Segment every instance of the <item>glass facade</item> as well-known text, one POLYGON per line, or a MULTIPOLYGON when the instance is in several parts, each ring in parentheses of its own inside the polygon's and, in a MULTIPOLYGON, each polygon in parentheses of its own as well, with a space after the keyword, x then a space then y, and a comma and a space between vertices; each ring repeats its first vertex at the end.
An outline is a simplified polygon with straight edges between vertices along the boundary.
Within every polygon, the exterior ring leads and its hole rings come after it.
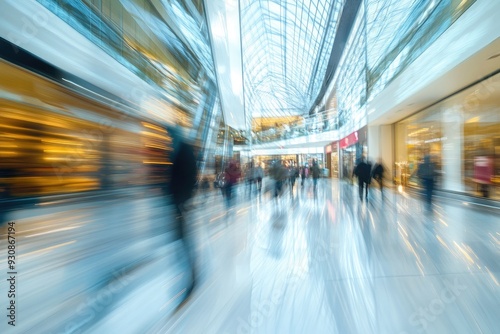
POLYGON ((419 56, 475 2, 475 0, 368 0, 367 5, 366 21, 367 41, 367 79, 368 99, 374 98, 380 92, 400 73, 419 56))
POLYGON ((396 124, 396 183, 411 186, 419 186, 416 174, 418 164, 425 154, 430 154, 436 164, 439 171, 437 186, 444 190, 500 199, 500 73, 489 78, 462 91, 442 101, 411 117, 396 124))
MULTIPOLYGON (((200 150, 201 169, 213 167, 213 158, 214 134, 218 131, 221 116, 215 71, 205 11, 202 0, 182 0, 165 2, 142 0, 85 0, 81 1, 61 0, 36 0, 78 32, 152 87, 157 93, 163 109, 168 109, 173 121, 182 127, 190 129, 189 137, 195 140, 200 150)), ((146 107, 131 105, 139 116, 146 116, 147 112, 146 107)))
POLYGON ((362 126, 366 125, 366 34, 364 20, 364 5, 361 5, 339 66, 338 73, 335 80, 335 99, 338 110, 338 126, 345 132, 349 132, 358 129, 362 126))
MULTIPOLYGON (((201 4, 186 6, 193 10, 187 11, 183 9, 189 1, 171 1, 168 6, 144 0, 132 1, 96 0, 75 1, 65 0, 36 0, 136 75, 157 89, 164 99, 188 117, 192 117, 200 110, 198 106, 208 93, 206 81, 216 82, 207 26, 201 4)), ((208 111, 212 106, 207 106, 208 111)))
POLYGON ((366 104, 373 99, 399 74, 419 56, 475 2, 475 0, 436 0, 432 1, 416 0, 369 0, 363 2, 359 10, 350 36, 335 76, 323 102, 324 108, 330 117, 336 117, 341 135, 345 135, 366 125, 366 104))
POLYGON ((260 1, 242 0, 240 3, 243 64, 245 95, 245 107, 256 117, 280 117, 292 114, 302 115, 308 112, 316 99, 324 79, 334 40, 339 19, 345 0, 291 1, 278 1, 264 0, 260 1))

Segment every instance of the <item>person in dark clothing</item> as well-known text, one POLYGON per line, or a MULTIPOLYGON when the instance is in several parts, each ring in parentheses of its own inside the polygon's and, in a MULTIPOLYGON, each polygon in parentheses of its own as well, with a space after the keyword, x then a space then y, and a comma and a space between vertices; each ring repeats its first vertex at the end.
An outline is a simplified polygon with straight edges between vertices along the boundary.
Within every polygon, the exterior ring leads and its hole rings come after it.
POLYGON ((241 170, 236 162, 237 161, 230 161, 228 166, 225 170, 225 188, 226 204, 228 210, 233 204, 233 188, 238 182, 241 177, 241 170))
POLYGON ((357 176, 358 180, 359 194, 360 200, 363 200, 363 189, 365 189, 365 197, 368 201, 368 193, 369 185, 371 181, 371 164, 367 163, 364 158, 362 158, 355 168, 353 172, 354 175, 357 176))
POLYGON ((425 198, 428 210, 431 210, 432 206, 432 198, 435 180, 436 173, 435 166, 431 159, 430 155, 425 155, 423 163, 419 164, 418 168, 417 173, 418 178, 420 179, 425 191, 425 198))
POLYGON ((196 184, 197 178, 197 165, 193 146, 183 140, 178 129, 169 128, 168 131, 172 138, 173 149, 172 160, 172 166, 169 181, 169 190, 175 209, 176 214, 175 221, 175 227, 176 237, 181 240, 184 249, 186 253, 191 272, 192 278, 191 284, 187 291, 187 296, 189 296, 195 286, 196 278, 196 274, 194 254, 194 250, 189 239, 186 217, 186 203, 192 198, 196 184))
POLYGON ((260 194, 262 186, 262 181, 264 177, 264 172, 260 164, 256 164, 258 165, 254 168, 254 179, 257 184, 257 189, 260 194))
POLYGON ((271 177, 275 182, 274 197, 277 198, 282 194, 283 187, 283 183, 285 182, 288 175, 288 173, 284 166, 281 164, 281 160, 278 160, 274 162, 269 171, 271 177))
POLYGON ((291 191, 290 192, 293 197, 293 190, 295 183, 296 179, 299 175, 299 171, 296 166, 291 166, 289 169, 289 178, 291 189, 291 191))
POLYGON ((307 172, 308 174, 307 168, 306 166, 302 166, 300 172, 301 180, 301 184, 302 188, 304 186, 304 182, 307 177, 307 172))
POLYGON ((376 180, 379 184, 380 189, 382 197, 382 199, 384 198, 383 195, 383 184, 384 172, 385 170, 381 159, 379 159, 377 163, 375 165, 372 171, 372 178, 376 180))
POLYGON ((174 150, 172 162, 173 163, 170 182, 170 191, 175 205, 179 208, 183 210, 185 204, 193 195, 197 179, 197 166, 193 148, 191 145, 181 141, 176 149, 174 150))
POLYGON ((317 183, 320 176, 320 170, 318 164, 316 160, 313 160, 311 171, 312 176, 313 180, 313 188, 315 192, 317 188, 317 183))
POLYGON ((251 196, 255 181, 254 175, 255 173, 255 169, 253 161, 252 161, 247 168, 246 172, 245 173, 245 177, 248 193, 249 196, 251 196))

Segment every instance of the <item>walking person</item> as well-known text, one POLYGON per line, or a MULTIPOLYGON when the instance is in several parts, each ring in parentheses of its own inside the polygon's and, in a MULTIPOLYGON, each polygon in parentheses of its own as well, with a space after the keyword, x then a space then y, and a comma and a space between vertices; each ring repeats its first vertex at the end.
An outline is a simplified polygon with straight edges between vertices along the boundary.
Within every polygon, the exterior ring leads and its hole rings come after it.
POLYGON ((293 197, 293 190, 295 183, 296 179, 299 175, 299 171, 295 166, 291 166, 289 169, 289 178, 291 189, 291 191, 290 192, 293 197))
POLYGON ((260 164, 259 162, 256 167, 255 165, 254 172, 254 179, 257 184, 257 190, 260 194, 262 187, 262 181, 264 177, 264 173, 263 169, 260 164))
POLYGON ((434 186, 435 182, 436 172, 434 163, 431 160, 431 155, 425 155, 423 163, 418 166, 417 175, 421 182, 424 188, 425 194, 425 198, 427 209, 429 212, 432 208, 432 199, 434 186))
POLYGON ((382 198, 383 200, 384 198, 383 187, 383 182, 385 169, 383 165, 382 160, 379 158, 372 171, 372 178, 376 180, 377 181, 379 185, 382 198))
POLYGON ((274 191, 274 197, 277 198, 281 195, 283 188, 283 184, 285 181, 288 175, 287 171, 283 165, 282 165, 280 160, 276 160, 278 161, 275 161, 270 169, 270 175, 273 180, 274 178, 274 186, 275 184, 274 191))
POLYGON ((300 169, 299 173, 300 171, 301 183, 301 187, 305 186, 304 185, 305 173, 305 168, 306 167, 302 166, 301 165, 300 169))
POLYGON ((314 193, 316 193, 317 187, 317 183, 320 176, 320 171, 319 166, 316 160, 314 159, 312 163, 311 174, 312 174, 313 182, 313 187, 314 193))
POLYGON ((186 204, 192 198, 197 180, 197 165, 193 147, 182 138, 179 128, 169 128, 167 129, 172 139, 173 150, 172 159, 172 166, 169 181, 169 191, 176 211, 175 224, 176 237, 181 241, 182 247, 186 254, 191 273, 191 283, 186 293, 186 298, 189 297, 196 284, 196 274, 194 248, 193 243, 189 235, 188 226, 186 216, 188 209, 186 204))
POLYGON ((254 176, 255 172, 254 168, 254 164, 252 160, 248 166, 248 167, 245 173, 245 177, 248 194, 249 198, 252 194, 252 189, 254 186, 255 181, 254 176))
POLYGON ((301 175, 301 185, 303 188, 304 184, 304 183, 308 176, 309 170, 307 166, 303 166, 302 168, 301 175))
POLYGON ((364 158, 361 158, 359 162, 354 169, 353 174, 358 177, 359 196, 361 201, 363 201, 363 192, 365 192, 365 199, 368 200, 368 192, 369 186, 371 179, 371 166, 370 164, 366 162, 364 158))
POLYGON ((227 209, 231 208, 233 204, 233 197, 234 187, 238 182, 241 177, 241 170, 235 160, 231 160, 228 166, 225 170, 225 187, 226 205, 227 209))

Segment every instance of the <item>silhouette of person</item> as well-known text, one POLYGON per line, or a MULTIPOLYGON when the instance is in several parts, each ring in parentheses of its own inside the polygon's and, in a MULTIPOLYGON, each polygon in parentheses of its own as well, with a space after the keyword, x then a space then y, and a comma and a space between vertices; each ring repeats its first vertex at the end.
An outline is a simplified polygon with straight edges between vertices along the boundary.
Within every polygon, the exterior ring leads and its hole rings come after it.
POLYGON ((238 182, 241 177, 241 170, 235 160, 231 160, 228 166, 225 170, 225 182, 226 180, 225 187, 226 203, 228 210, 232 206, 233 202, 233 188, 238 182))
POLYGON ((383 199, 383 181, 385 169, 384 167, 381 159, 378 159, 378 160, 374 167, 372 171, 372 178, 376 180, 379 184, 380 189, 382 197, 383 199))
POLYGON ((254 187, 255 179, 254 177, 255 173, 255 168, 254 163, 252 160, 249 164, 247 169, 245 173, 245 178, 247 186, 249 197, 252 193, 252 188, 254 187))
POLYGON ((172 160, 172 166, 169 181, 169 190, 176 212, 175 227, 177 238, 179 238, 186 253, 191 272, 192 278, 191 284, 187 291, 187 296, 189 296, 195 286, 196 278, 194 253, 194 249, 191 245, 188 234, 188 228, 186 218, 186 202, 192 198, 196 184, 197 178, 197 165, 193 146, 184 141, 178 128, 167 128, 168 131, 172 138, 173 149, 172 160))
POLYGON ((359 162, 356 166, 353 172, 353 173, 358 179, 359 195, 361 202, 363 199, 363 194, 365 188, 365 197, 368 201, 368 190, 371 179, 371 166, 370 164, 366 162, 364 158, 361 158, 359 162))
POLYGON ((257 188, 258 192, 261 192, 262 184, 262 180, 264 177, 264 172, 259 162, 255 168, 254 171, 254 179, 256 183, 257 181, 257 188))
POLYGON ((277 198, 281 195, 283 188, 283 184, 287 178, 288 174, 287 170, 284 167, 281 163, 281 160, 276 160, 270 169, 270 175, 274 180, 275 182, 274 197, 277 198))
POLYGON ((435 180, 436 173, 435 166, 431 159, 430 155, 425 155, 423 163, 419 164, 418 168, 417 173, 418 178, 420 179, 424 189, 425 198, 428 210, 431 210, 432 206, 432 199, 435 180))
POLYGON ((320 171, 319 166, 316 160, 314 159, 312 163, 311 174, 312 174, 313 182, 314 187, 313 188, 315 192, 317 188, 317 183, 320 176, 320 171))
POLYGON ((291 189, 291 194, 293 197, 293 190, 295 183, 297 176, 298 178, 299 173, 298 169, 294 166, 291 166, 289 169, 289 178, 291 189))

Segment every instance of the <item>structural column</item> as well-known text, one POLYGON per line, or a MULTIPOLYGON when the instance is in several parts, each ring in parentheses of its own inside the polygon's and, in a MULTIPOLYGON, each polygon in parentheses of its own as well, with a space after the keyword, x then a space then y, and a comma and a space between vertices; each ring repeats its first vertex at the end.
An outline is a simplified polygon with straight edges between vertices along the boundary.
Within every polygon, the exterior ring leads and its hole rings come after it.
POLYGON ((442 137, 435 140, 441 140, 442 146, 442 181, 441 188, 447 190, 462 192, 464 191, 462 170, 463 152, 463 119, 461 111, 458 107, 444 109, 442 113, 442 137))
POLYGON ((368 127, 368 156, 372 163, 374 163, 381 159, 386 170, 385 173, 385 178, 391 179, 393 174, 394 158, 394 127, 391 123, 387 125, 376 125, 368 127))

